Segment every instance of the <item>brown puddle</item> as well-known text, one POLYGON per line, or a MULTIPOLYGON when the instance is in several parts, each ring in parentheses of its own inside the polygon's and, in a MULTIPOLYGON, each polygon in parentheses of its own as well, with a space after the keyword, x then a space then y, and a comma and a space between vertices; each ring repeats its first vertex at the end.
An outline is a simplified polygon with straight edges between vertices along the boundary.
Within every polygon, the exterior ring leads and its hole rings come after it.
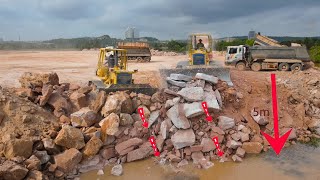
POLYGON ((274 152, 270 151, 258 156, 252 156, 246 157, 242 163, 227 162, 223 163, 215 162, 215 165, 207 170, 196 169, 190 162, 188 166, 182 168, 182 172, 175 173, 170 165, 166 165, 162 166, 154 163, 154 158, 149 159, 132 163, 128 163, 123 166, 124 170, 124 174, 120 177, 116 177, 110 174, 112 166, 105 167, 103 176, 98 176, 96 171, 89 172, 80 176, 81 180, 92 180, 96 179, 103 180, 142 180, 146 179, 155 180, 196 180, 201 179, 205 180, 209 179, 216 180, 240 180, 244 179, 248 180, 252 179, 257 180, 299 180, 303 179, 312 180, 320 180, 320 148, 317 149, 299 144, 294 146, 284 149, 279 157, 276 156, 274 152))

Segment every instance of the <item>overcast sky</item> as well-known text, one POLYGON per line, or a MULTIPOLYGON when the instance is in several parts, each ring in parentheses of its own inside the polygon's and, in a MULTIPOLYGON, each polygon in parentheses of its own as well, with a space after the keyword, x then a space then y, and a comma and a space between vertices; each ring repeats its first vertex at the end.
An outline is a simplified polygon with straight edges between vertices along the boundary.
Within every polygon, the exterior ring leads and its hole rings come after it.
POLYGON ((63 38, 89 36, 98 36, 107 34, 113 37, 124 38, 124 32, 127 26, 132 26, 138 28, 140 32, 140 36, 149 36, 156 37, 160 39, 185 39, 188 34, 192 32, 207 32, 212 34, 216 38, 239 35, 247 35, 249 30, 256 30, 266 35, 309 36, 316 36, 320 35, 320 0, 111 0, 0 0, 0 36, 6 40, 18 40, 19 34, 22 40, 43 40, 55 38, 63 38))

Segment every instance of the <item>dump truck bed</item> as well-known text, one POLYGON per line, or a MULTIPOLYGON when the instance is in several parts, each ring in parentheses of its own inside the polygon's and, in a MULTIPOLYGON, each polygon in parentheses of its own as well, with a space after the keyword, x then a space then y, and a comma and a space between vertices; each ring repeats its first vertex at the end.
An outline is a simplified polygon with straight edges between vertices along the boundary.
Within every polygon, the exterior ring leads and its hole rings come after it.
POLYGON ((253 59, 287 59, 300 60, 304 62, 308 62, 310 61, 310 57, 307 51, 306 47, 284 47, 264 46, 255 46, 250 48, 251 55, 253 59))

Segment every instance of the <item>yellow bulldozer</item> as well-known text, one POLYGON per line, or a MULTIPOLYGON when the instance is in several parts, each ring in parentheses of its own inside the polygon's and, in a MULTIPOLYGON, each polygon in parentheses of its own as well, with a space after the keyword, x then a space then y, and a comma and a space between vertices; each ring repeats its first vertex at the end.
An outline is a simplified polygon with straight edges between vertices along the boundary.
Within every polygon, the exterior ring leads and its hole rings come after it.
POLYGON ((213 40, 211 35, 206 33, 194 33, 189 35, 188 42, 187 52, 188 56, 188 60, 178 62, 176 69, 161 69, 160 71, 162 76, 168 76, 172 73, 184 74, 185 75, 193 76, 197 73, 203 73, 215 76, 222 80, 226 81, 231 87, 233 84, 230 77, 230 72, 229 68, 224 67, 223 62, 217 60, 213 60, 213 40))
POLYGON ((133 74, 139 71, 135 70, 132 71, 128 70, 128 63, 127 50, 123 49, 104 48, 100 48, 100 51, 97 66, 96 72, 96 76, 100 80, 94 80, 89 82, 90 85, 94 85, 97 89, 107 91, 105 92, 126 91, 147 94, 149 95, 155 93, 156 89, 147 84, 134 84, 133 74))

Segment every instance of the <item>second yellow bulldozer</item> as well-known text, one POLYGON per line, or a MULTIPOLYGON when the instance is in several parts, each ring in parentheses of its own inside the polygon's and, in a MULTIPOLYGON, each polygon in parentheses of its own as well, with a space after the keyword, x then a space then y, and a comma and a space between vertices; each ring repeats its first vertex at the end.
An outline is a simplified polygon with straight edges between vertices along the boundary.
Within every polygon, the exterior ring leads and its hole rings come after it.
POLYGON ((134 70, 132 71, 128 70, 127 50, 123 49, 101 48, 100 50, 99 57, 97 65, 96 73, 96 77, 98 77, 98 80, 94 80, 89 82, 89 84, 94 85, 97 89, 106 91, 107 92, 124 91, 128 91, 138 93, 148 94, 149 95, 155 93, 156 89, 147 84, 135 84, 132 75, 139 70, 134 70))
POLYGON ((222 80, 226 81, 231 87, 233 84, 230 77, 230 72, 229 68, 224 67, 223 61, 213 60, 213 40, 211 34, 201 33, 190 34, 188 41, 188 61, 181 61, 177 63, 176 69, 161 69, 161 74, 165 77, 169 76, 171 73, 175 73, 193 76, 198 73, 203 73, 215 76, 222 80))

